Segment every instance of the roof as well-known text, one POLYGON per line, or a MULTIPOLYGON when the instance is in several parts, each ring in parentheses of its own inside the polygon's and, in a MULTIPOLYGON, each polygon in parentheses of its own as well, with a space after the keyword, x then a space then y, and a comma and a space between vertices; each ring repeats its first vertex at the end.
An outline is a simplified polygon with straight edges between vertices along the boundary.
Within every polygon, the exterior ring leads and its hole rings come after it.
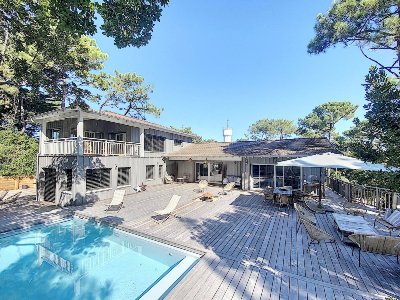
POLYGON ((172 128, 132 117, 124 115, 109 111, 99 111, 90 109, 84 110, 77 108, 71 109, 70 107, 65 109, 59 109, 36 115, 33 119, 36 121, 49 119, 50 120, 58 116, 62 116, 65 118, 69 117, 70 118, 76 116, 80 111, 87 116, 85 117, 90 117, 90 115, 99 119, 109 119, 111 118, 116 120, 123 121, 128 123, 132 123, 132 125, 140 125, 154 129, 162 130, 168 132, 180 135, 194 138, 195 136, 194 134, 190 134, 179 131, 172 128))
POLYGON ((182 158, 180 159, 190 158, 194 159, 199 157, 212 159, 213 157, 226 158, 231 158, 247 156, 262 156, 281 157, 294 156, 298 157, 324 153, 328 152, 335 153, 340 153, 333 144, 329 142, 326 138, 296 138, 292 139, 287 139, 268 141, 242 141, 230 143, 217 143, 217 142, 198 144, 190 144, 177 151, 169 153, 165 156, 172 158, 182 158))

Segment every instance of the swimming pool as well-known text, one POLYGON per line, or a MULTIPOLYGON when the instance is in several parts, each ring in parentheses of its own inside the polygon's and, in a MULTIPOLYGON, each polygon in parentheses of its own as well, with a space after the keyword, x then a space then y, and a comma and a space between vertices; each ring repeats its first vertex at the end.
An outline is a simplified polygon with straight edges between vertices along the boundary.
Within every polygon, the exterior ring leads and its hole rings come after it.
POLYGON ((166 295, 173 285, 177 283, 198 260, 200 255, 117 229, 90 221, 76 218, 62 222, 44 226, 36 226, 27 231, 17 231, 0 235, 0 299, 152 299, 156 299, 166 295))

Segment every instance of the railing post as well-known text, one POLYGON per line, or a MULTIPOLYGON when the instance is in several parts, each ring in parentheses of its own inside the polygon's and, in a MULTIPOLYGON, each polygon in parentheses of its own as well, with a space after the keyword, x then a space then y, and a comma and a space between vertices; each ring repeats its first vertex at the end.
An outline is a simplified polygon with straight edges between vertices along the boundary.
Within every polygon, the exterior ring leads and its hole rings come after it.
POLYGON ((398 201, 398 194, 395 192, 393 192, 392 195, 392 209, 397 209, 398 201))
POLYGON ((124 142, 124 156, 127 156, 127 144, 128 143, 124 142))
POLYGON ((106 139, 105 144, 105 156, 109 155, 108 154, 108 142, 106 139))

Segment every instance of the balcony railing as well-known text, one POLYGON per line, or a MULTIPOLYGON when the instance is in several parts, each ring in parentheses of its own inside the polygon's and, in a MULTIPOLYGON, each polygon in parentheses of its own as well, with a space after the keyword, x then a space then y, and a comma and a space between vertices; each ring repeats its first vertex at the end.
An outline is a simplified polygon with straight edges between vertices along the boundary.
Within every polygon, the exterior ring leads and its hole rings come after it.
POLYGON ((398 199, 399 195, 395 192, 388 189, 351 183, 332 177, 327 177, 326 185, 334 191, 342 196, 350 202, 356 202, 361 203, 365 205, 373 206, 380 210, 384 210, 387 208, 396 208, 398 203, 398 199))
MULTIPOLYGON (((93 155, 108 156, 139 156, 140 150, 140 144, 133 143, 121 141, 87 138, 83 138, 83 154, 89 156, 93 155)), ((77 155, 77 138, 67 138, 65 139, 49 140, 44 142, 44 153, 41 154, 50 155, 77 155)))

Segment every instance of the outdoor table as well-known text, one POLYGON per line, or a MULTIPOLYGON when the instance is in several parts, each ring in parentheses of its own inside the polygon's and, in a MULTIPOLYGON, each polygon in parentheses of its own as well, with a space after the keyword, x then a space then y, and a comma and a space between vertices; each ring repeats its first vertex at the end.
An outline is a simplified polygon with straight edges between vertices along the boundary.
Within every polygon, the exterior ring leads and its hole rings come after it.
POLYGON ((277 187, 273 189, 274 198, 274 202, 278 200, 280 203, 280 196, 283 195, 287 195, 289 198, 289 203, 291 204, 293 203, 290 203, 292 199, 292 188, 287 188, 277 187))
POLYGON ((351 242, 347 237, 354 233, 360 234, 377 235, 376 230, 361 216, 356 216, 344 214, 333 213, 332 215, 337 228, 340 233, 340 237, 342 241, 347 242, 351 242))

